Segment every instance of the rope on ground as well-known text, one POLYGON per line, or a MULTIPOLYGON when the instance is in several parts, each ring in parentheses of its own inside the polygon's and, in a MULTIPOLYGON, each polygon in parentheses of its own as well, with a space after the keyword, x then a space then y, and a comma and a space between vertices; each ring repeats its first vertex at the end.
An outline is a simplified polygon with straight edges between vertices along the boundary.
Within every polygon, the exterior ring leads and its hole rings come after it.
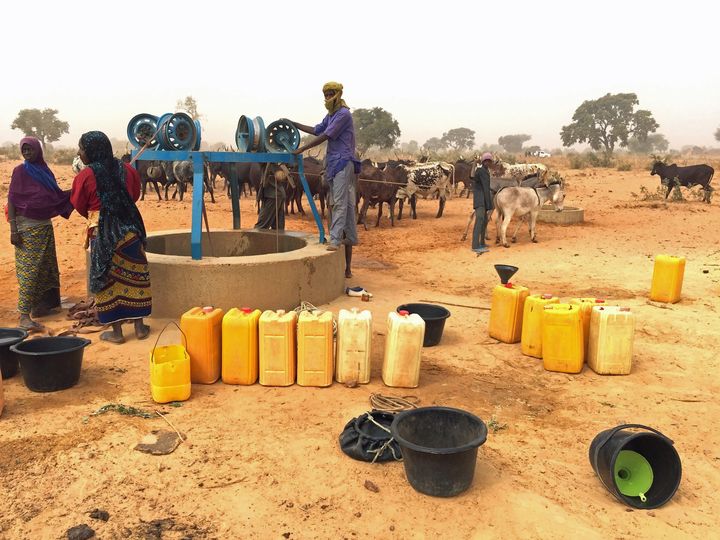
POLYGON ((418 397, 414 396, 385 396, 378 393, 371 393, 370 398, 370 403, 374 410, 393 412, 397 412, 417 408, 420 401, 418 397))
MULTIPOLYGON (((311 303, 306 301, 301 301, 300 305, 293 309, 299 316, 301 312, 317 312, 322 311, 311 303)), ((337 332, 337 322, 333 316, 333 335, 335 336, 337 332)))
MULTIPOLYGON (((391 444, 395 439, 391 436, 380 448, 373 450, 368 448, 368 452, 375 454, 371 463, 375 463, 375 462, 383 453, 388 448, 396 461, 402 461, 402 456, 398 457, 394 449, 391 444)), ((371 412, 366 413, 368 419, 375 425, 388 433, 391 433, 390 429, 383 425, 379 423, 373 418, 371 412)))

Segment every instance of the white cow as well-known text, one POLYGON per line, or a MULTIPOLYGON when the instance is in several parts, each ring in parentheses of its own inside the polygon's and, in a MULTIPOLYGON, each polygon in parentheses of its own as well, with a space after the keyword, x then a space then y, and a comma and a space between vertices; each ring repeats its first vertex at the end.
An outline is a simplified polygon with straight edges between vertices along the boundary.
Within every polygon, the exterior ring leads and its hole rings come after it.
POLYGON ((439 199, 439 209, 436 217, 441 217, 444 209, 446 199, 450 196, 454 186, 454 165, 443 162, 428 162, 415 165, 400 165, 386 170, 390 170, 390 180, 404 184, 397 190, 397 197, 400 201, 398 219, 401 219, 403 204, 407 198, 410 202, 412 218, 416 219, 416 197, 430 198, 437 195, 439 199))
POLYGON ((531 176, 538 176, 540 183, 548 184, 548 169, 546 165, 542 164, 528 164, 526 163, 512 164, 505 162, 498 158, 493 163, 491 166, 495 176, 514 179, 519 184, 525 179, 531 176))

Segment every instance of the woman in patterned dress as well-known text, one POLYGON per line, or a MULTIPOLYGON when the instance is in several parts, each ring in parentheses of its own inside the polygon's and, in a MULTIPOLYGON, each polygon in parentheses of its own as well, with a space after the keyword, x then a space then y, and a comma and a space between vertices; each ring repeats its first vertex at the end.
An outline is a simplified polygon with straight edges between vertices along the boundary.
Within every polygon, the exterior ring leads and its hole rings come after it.
POLYGON ((8 196, 7 212, 11 233, 10 241, 15 247, 16 272, 19 286, 18 297, 19 327, 29 330, 38 329, 42 326, 32 319, 31 315, 40 317, 51 313, 60 306, 60 285, 53 226, 51 219, 59 215, 67 219, 73 210, 69 198, 70 192, 60 190, 54 175, 44 160, 41 142, 36 137, 26 137, 20 140, 20 148, 25 161, 13 170, 8 196))
POLYGON ((97 314, 101 323, 112 325, 112 330, 101 333, 101 339, 115 343, 124 343, 122 323, 133 319, 136 338, 141 339, 147 338, 150 328, 144 324, 143 318, 150 315, 152 306, 149 271, 145 251, 146 233, 142 218, 136 205, 140 192, 140 177, 134 168, 114 158, 110 141, 103 132, 92 131, 81 135, 78 156, 87 167, 76 176, 73 183, 71 198, 72 204, 79 213, 88 219, 87 240, 91 250, 89 277, 90 291, 95 294, 97 314))

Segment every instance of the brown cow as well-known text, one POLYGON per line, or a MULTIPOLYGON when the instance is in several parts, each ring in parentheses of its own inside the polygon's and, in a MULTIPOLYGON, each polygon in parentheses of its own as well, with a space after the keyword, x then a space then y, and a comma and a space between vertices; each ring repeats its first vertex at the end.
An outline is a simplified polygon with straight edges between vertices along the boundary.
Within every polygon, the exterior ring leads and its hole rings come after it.
MULTIPOLYGON (((317 195, 320 203, 322 217, 325 218, 325 209, 328 192, 328 186, 324 178, 324 167, 321 161, 313 157, 303 157, 303 163, 304 175, 307 181, 311 197, 317 195)), ((302 197, 304 190, 297 171, 297 167, 293 166, 290 171, 294 186, 289 183, 286 186, 287 193, 286 206, 286 214, 289 206, 290 213, 294 213, 293 204, 297 207, 298 213, 304 216, 305 212, 302 206, 302 197)))
POLYGON ((390 214, 391 226, 394 226, 394 209, 397 198, 397 191, 400 186, 396 183, 388 182, 383 171, 378 168, 371 160, 365 159, 361 164, 361 170, 358 181, 358 197, 363 199, 362 209, 358 212, 358 224, 362 223, 367 231, 366 218, 368 207, 372 204, 378 204, 378 213, 375 227, 378 227, 382 214, 382 206, 384 202, 388 204, 390 214))

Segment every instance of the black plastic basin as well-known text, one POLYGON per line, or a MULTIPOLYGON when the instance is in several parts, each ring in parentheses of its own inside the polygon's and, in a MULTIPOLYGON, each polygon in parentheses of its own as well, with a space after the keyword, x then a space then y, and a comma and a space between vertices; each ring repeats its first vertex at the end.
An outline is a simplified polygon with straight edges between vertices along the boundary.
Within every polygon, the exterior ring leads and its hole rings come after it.
POLYGON ((24 341, 9 348, 18 355, 21 373, 28 389, 37 392, 50 392, 69 388, 77 384, 80 376, 84 348, 92 342, 88 339, 77 337, 47 337, 24 341))
POLYGON ((423 344, 424 347, 428 347, 438 345, 442 336, 446 320, 451 314, 449 310, 442 306, 433 304, 419 303, 409 303, 397 307, 397 312, 404 311, 417 314, 425 321, 425 330, 423 344))
POLYGON ((424 407, 401 412, 395 418, 391 426, 391 432, 401 449, 407 478, 412 487, 421 493, 441 497, 449 497, 457 495, 468 489, 473 481, 478 449, 486 440, 487 428, 483 421, 476 416, 464 410, 445 407, 424 407))
POLYGON ((24 340, 28 334, 24 329, 18 328, 0 328, 0 371, 2 379, 7 379, 12 377, 18 372, 18 359, 16 354, 9 350, 12 346, 24 340))

